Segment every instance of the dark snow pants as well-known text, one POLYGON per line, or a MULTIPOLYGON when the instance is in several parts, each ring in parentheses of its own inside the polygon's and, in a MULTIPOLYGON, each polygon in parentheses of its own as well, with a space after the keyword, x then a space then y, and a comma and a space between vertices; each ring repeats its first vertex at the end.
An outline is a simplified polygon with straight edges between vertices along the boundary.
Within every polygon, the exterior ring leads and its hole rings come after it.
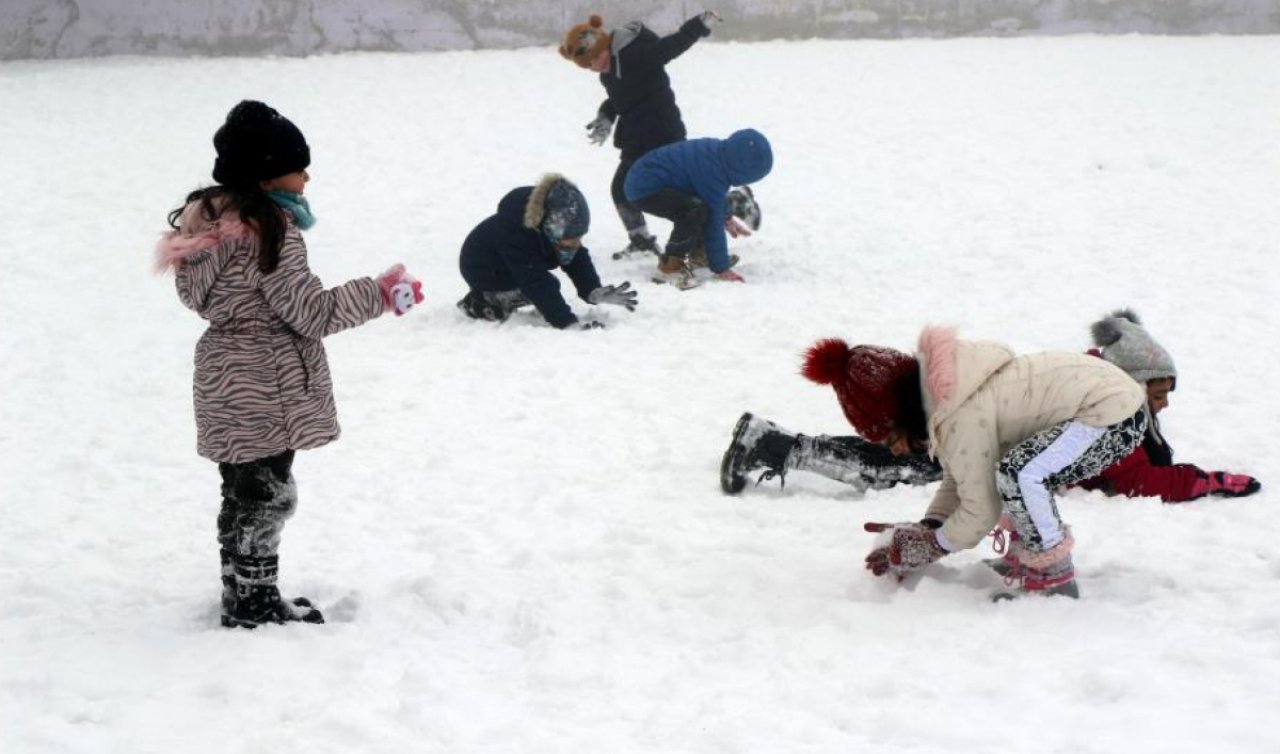
POLYGON ((611 183, 611 195, 617 212, 629 235, 633 233, 646 224, 642 211, 629 201, 625 195, 624 188, 625 179, 629 170, 637 158, 622 157, 611 183))
POLYGON ((671 189, 664 189, 634 200, 634 204, 644 212, 670 220, 674 224, 664 252, 664 256, 688 259, 693 250, 702 247, 708 212, 708 206, 697 196, 671 189))
POLYGON ((297 492, 291 469, 295 451, 288 450, 280 454, 244 463, 218 463, 222 481, 222 504, 217 520, 219 544, 233 556, 263 558, 277 554, 284 524, 297 507, 297 492))

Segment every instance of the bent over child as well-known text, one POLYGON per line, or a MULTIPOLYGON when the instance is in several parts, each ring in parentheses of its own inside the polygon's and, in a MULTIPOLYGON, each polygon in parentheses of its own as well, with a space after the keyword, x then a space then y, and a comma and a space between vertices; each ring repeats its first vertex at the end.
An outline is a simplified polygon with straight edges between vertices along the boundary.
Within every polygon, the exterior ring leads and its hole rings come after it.
POLYGON ((914 356, 890 348, 863 345, 851 347, 838 338, 819 342, 806 355, 803 373, 816 383, 832 385, 846 417, 861 436, 902 456, 930 451, 942 465, 943 479, 922 521, 896 524, 867 523, 867 531, 889 533, 889 542, 868 554, 865 565, 875 575, 901 575, 925 566, 953 552, 974 547, 1005 515, 1021 539, 1007 551, 1011 577, 1020 581, 1020 592, 996 594, 996 599, 1028 593, 1079 596, 1072 556, 1074 540, 1054 501, 1054 488, 1090 477, 1130 453, 1140 441, 1146 425, 1142 389, 1121 370, 1100 359, 1077 353, 1046 353, 1018 356, 1000 343, 957 339, 950 328, 928 327, 922 333, 914 356))

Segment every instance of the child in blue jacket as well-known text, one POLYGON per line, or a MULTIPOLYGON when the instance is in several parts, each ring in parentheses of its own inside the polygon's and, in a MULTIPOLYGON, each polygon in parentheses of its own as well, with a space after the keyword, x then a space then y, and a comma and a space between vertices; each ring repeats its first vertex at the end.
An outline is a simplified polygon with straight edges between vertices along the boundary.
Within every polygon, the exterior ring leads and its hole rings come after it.
POLYGON ((773 161, 771 145, 764 135, 753 129, 742 129, 725 139, 701 138, 667 145, 649 152, 635 162, 628 173, 624 186, 626 198, 642 211, 668 219, 675 223, 653 280, 686 289, 699 285, 690 266, 691 257, 705 256, 708 266, 718 279, 743 283, 743 278, 733 270, 725 235, 746 235, 746 231, 727 210, 726 194, 732 186, 754 183, 770 173, 773 161))

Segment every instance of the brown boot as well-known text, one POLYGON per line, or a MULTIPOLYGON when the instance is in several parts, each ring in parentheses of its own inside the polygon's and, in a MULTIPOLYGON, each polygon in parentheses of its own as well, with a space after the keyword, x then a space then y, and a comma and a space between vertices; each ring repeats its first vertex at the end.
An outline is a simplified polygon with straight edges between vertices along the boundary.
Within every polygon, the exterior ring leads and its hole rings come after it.
POLYGON ((658 268, 652 279, 656 283, 669 283, 681 290, 686 290, 696 287, 702 283, 695 276, 687 261, 683 257, 665 255, 660 257, 658 268))
MULTIPOLYGON (((709 261, 704 247, 699 247, 690 254, 689 263, 691 269, 709 269, 709 261)), ((729 266, 725 269, 731 269, 736 266, 740 259, 739 255, 729 254, 729 266)))

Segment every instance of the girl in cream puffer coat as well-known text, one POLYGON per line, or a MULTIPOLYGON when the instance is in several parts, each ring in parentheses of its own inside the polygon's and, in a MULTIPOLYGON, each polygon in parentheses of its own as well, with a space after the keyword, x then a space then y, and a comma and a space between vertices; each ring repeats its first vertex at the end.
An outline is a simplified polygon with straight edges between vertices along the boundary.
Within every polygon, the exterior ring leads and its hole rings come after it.
POLYGON ((1017 356, 1005 346, 994 342, 958 340, 950 328, 928 327, 922 332, 915 357, 883 346, 849 346, 841 340, 822 341, 808 351, 803 372, 816 382, 833 385, 847 419, 864 438, 882 444, 901 455, 928 450, 943 466, 943 480, 922 522, 905 524, 867 524, 868 531, 891 533, 890 542, 869 554, 866 565, 875 575, 902 574, 924 566, 948 554, 975 546, 1004 516, 1017 538, 1005 557, 1003 570, 1020 580, 1023 591, 1078 596, 1071 557, 1074 541, 1054 502, 1053 488, 1090 477, 1126 455, 1140 442, 1146 423, 1143 389, 1115 366, 1088 355, 1063 352, 1017 356))

